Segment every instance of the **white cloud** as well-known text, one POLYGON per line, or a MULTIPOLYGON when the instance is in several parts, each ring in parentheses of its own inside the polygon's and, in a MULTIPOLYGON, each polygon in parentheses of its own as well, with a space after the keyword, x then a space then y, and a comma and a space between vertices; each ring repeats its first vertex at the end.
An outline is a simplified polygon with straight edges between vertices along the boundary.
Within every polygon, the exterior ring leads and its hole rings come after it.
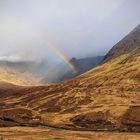
POLYGON ((136 25, 140 19, 137 15, 135 18, 136 12, 139 13, 140 6, 131 3, 136 3, 140 2, 139 0, 78 0, 28 0, 21 1, 17 0, 1 0, 0 3, 0 55, 4 60, 4 57, 9 55, 8 59, 23 59, 39 61, 45 57, 49 59, 56 59, 55 54, 48 49, 48 43, 52 43, 56 47, 63 50, 69 57, 76 56, 82 56, 87 55, 90 53, 94 55, 99 55, 104 53, 107 49, 112 47, 112 45, 133 27, 135 25, 130 20, 129 16, 130 12, 136 25), (117 21, 121 22, 126 20, 127 22, 123 28, 120 28, 121 25, 116 28, 115 29, 117 21), (120 32, 118 36, 111 36, 115 32, 120 32), (127 13, 123 13, 123 11, 127 11, 127 13), (128 5, 130 6, 126 6, 125 1, 128 5), (109 27, 106 30, 105 27, 109 27), (111 27, 105 26, 107 25, 111 27))

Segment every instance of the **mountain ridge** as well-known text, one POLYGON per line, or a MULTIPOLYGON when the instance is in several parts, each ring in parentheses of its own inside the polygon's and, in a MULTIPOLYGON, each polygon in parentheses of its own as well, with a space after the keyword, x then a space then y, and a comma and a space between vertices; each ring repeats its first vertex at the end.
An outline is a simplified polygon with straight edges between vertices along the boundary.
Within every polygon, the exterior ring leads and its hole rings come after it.
POLYGON ((135 28, 126 36, 114 46, 113 47, 106 55, 104 58, 103 62, 106 62, 119 56, 125 54, 130 53, 132 51, 136 48, 140 46, 140 24, 135 28))
POLYGON ((104 56, 99 56, 95 57, 88 57, 77 59, 78 58, 73 58, 70 60, 70 64, 71 63, 76 67, 77 71, 76 73, 71 70, 66 71, 61 67, 63 69, 60 69, 61 72, 59 76, 55 76, 54 78, 49 78, 51 80, 48 80, 48 77, 49 77, 47 74, 46 78, 42 79, 41 82, 41 83, 45 84, 46 83, 57 83, 67 80, 69 80, 78 76, 81 74, 82 74, 95 67, 96 66, 103 60, 104 56))

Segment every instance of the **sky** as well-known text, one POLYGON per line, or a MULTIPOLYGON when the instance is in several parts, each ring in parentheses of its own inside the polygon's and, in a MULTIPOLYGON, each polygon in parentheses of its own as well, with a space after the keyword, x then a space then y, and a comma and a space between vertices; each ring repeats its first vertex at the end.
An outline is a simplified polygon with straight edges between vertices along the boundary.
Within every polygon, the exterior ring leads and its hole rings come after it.
POLYGON ((134 28, 140 23, 140 0, 0 0, 0 60, 19 61, 34 61, 39 62, 45 59, 49 63, 53 63, 61 61, 60 57, 53 48, 57 48, 57 49, 62 51, 69 59, 73 57, 81 58, 83 57, 105 55, 108 51, 111 48, 134 28))

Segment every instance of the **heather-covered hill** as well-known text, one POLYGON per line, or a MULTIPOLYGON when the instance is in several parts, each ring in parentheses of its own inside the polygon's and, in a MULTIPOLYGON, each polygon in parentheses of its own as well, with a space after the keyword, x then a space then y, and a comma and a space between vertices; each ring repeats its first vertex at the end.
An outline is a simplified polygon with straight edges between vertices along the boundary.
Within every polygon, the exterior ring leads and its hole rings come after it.
POLYGON ((29 123, 49 125, 71 129, 86 130, 112 130, 135 131, 140 131, 140 83, 140 52, 139 47, 129 54, 123 55, 91 70, 75 79, 60 84, 56 84, 47 86, 21 87, 14 87, 10 89, 0 89, 0 104, 1 102, 0 109, 1 109, 0 116, 0 122, 1 126, 14 125, 20 125, 24 123, 29 123))

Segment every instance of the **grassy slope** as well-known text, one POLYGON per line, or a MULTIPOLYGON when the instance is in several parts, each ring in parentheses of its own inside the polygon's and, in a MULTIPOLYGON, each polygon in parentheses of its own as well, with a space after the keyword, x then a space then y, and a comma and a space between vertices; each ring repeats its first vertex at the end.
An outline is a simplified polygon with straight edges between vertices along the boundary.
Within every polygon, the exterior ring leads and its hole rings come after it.
POLYGON ((140 66, 140 53, 138 49, 130 54, 123 55, 86 73, 75 79, 59 84, 46 86, 24 87, 20 87, 0 90, 0 97, 1 108, 0 116, 5 116, 0 120, 0 124, 4 126, 6 120, 8 125, 15 125, 15 123, 8 123, 9 117, 10 120, 22 123, 39 123, 48 124, 60 127, 89 130, 90 129, 95 130, 99 129, 106 130, 112 130, 116 129, 134 131, 140 131, 140 66))
POLYGON ((35 128, 21 127, 13 127, 9 128, 10 127, 6 128, 0 128, 0 135, 2 135, 4 139, 5 140, 139 140, 140 138, 140 134, 138 133, 114 133, 96 132, 89 132, 71 131, 61 131, 53 129, 52 130, 48 129, 35 128))

